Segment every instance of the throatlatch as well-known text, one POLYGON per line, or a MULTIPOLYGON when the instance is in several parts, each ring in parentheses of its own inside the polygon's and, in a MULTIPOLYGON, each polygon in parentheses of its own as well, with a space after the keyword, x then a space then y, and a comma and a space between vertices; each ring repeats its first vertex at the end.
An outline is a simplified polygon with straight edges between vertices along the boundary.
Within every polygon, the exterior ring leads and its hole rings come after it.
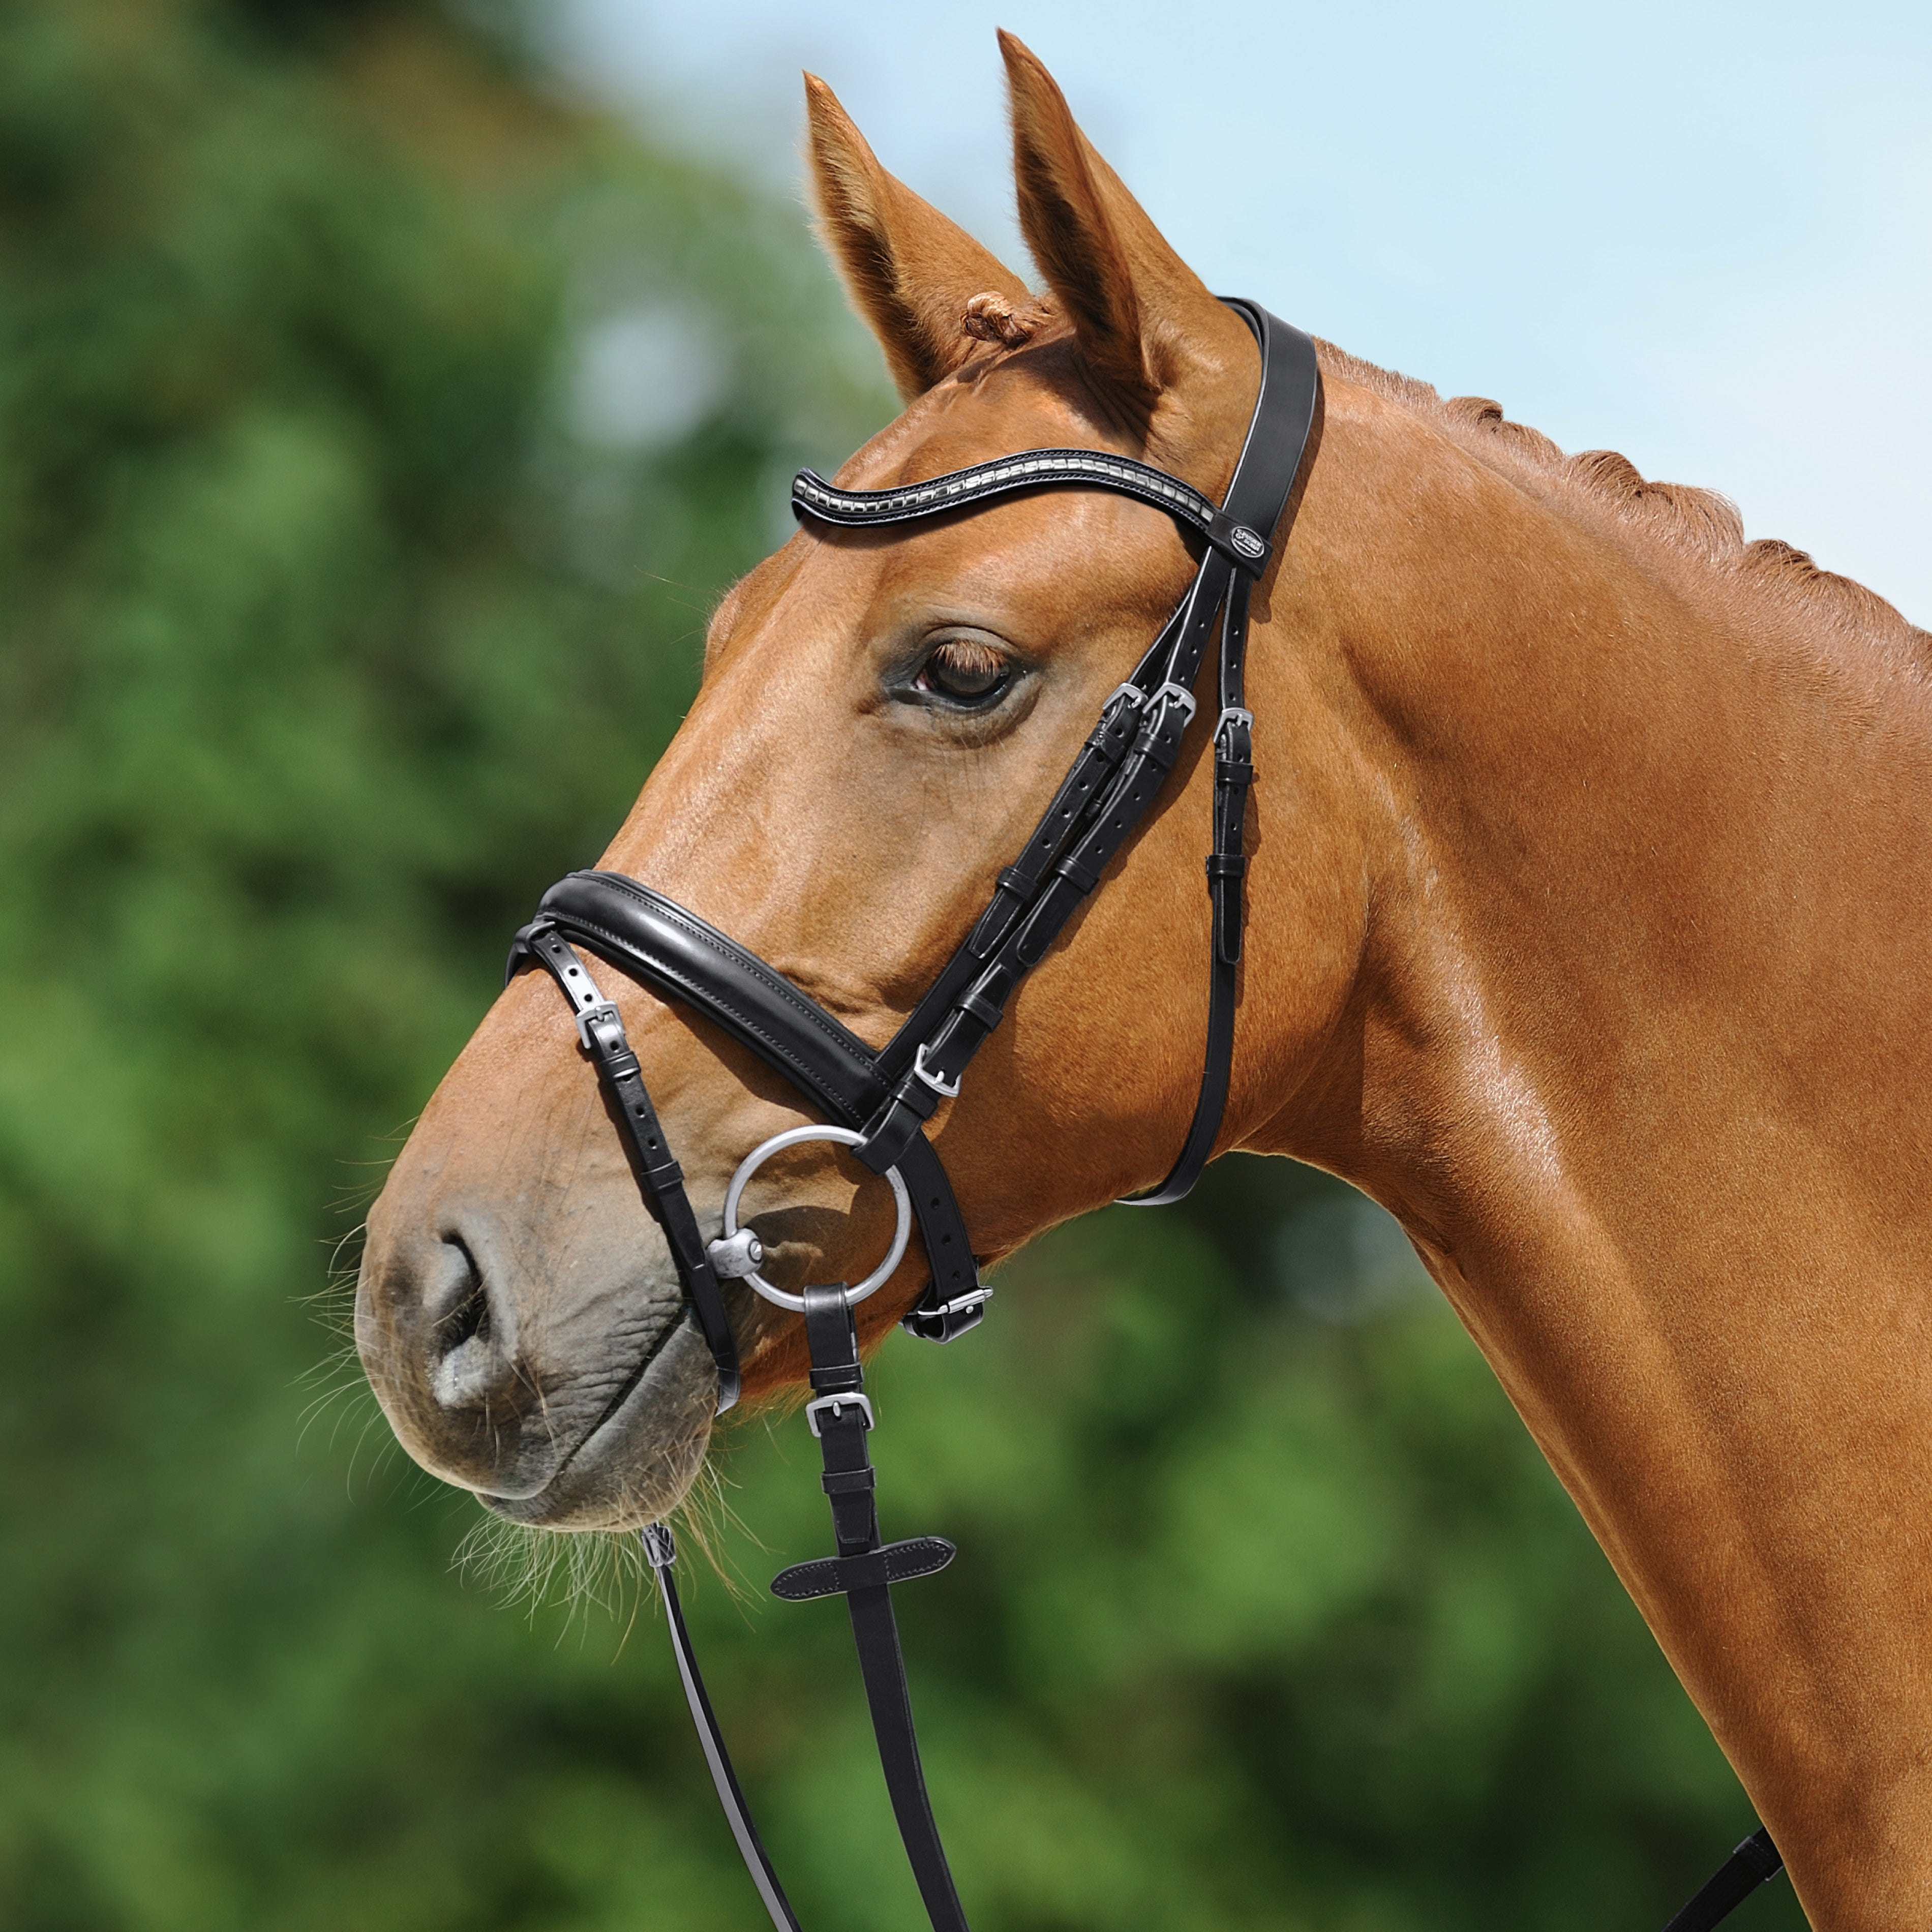
MULTIPOLYGON (((722 1283, 734 1279, 804 1316, 814 1394, 806 1418, 822 1449, 836 1553, 783 1571, 771 1586, 784 1599, 845 1595, 885 1778, 904 1846, 935 1932, 968 1932, 926 1791, 890 1589, 945 1567, 954 1547, 937 1536, 881 1542, 868 1444, 874 1416, 864 1390, 851 1307, 895 1271, 916 1220, 929 1269, 928 1286, 902 1324, 922 1338, 947 1342, 978 1323, 988 1298, 949 1178, 924 1131, 1012 999, 1161 794, 1198 709, 1195 688, 1210 640, 1219 646, 1211 850, 1205 866, 1212 908, 1209 1007, 1201 1086, 1189 1129, 1166 1179, 1125 1204, 1162 1205, 1186 1196, 1215 1151, 1229 1088, 1245 911, 1244 820, 1256 774, 1244 682, 1250 591, 1269 566, 1318 406, 1321 387, 1313 344, 1253 303, 1231 300, 1261 349, 1261 377, 1254 412, 1223 504, 1149 465, 1102 450, 1036 449, 890 490, 846 491, 806 470, 794 482, 793 508, 801 520, 873 528, 968 511, 1018 493, 1064 487, 1113 491, 1161 508, 1202 542, 1202 560, 1181 602, 1126 680, 1116 688, 1039 824, 958 948, 895 1036, 877 1053, 767 963, 645 884, 614 873, 575 872, 550 890, 512 946, 507 973, 538 963, 562 989, 619 1123, 645 1204, 662 1228, 697 1328, 716 1365, 719 1414, 737 1401, 740 1370, 722 1283), (784 1076, 830 1123, 777 1135, 746 1158, 728 1196, 722 1236, 706 1242, 614 1004, 604 998, 576 948, 582 946, 668 999, 692 1006, 784 1076), (734 1218, 746 1179, 771 1153, 807 1138, 835 1139, 894 1186, 900 1218, 891 1252, 864 1283, 784 1293, 763 1279, 758 1239, 734 1218)), ((642 1537, 664 1605, 681 1677, 720 1801, 776 1932, 800 1931, 751 1819, 699 1673, 674 1582, 675 1542, 667 1527, 652 1524, 642 1537)), ((1667 1930, 1705 1932, 1779 1865, 1766 1833, 1748 1840, 1667 1930)))

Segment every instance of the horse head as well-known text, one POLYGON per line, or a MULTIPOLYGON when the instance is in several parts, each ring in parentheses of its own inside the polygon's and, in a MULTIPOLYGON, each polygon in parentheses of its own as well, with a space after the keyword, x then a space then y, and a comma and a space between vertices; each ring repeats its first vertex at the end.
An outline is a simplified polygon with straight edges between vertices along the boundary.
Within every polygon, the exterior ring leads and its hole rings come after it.
MULTIPOLYGON (((902 530, 843 529, 814 520, 728 592, 712 621, 698 700, 601 863, 675 898, 774 966, 874 1048, 887 1040, 961 941, 1113 691, 1145 650, 1196 572, 1202 546, 1159 509, 1113 494, 1042 490, 902 530)), ((412 1456, 514 1520, 560 1527, 619 1526, 658 1516, 690 1483, 706 1444, 716 1379, 660 1232, 645 1211, 592 1067, 544 974, 514 977, 430 1102, 372 1213, 358 1306, 358 1343, 385 1410, 412 1456)), ((1008 39, 1019 212, 1048 291, 1038 298, 982 248, 884 170, 826 87, 808 82, 812 160, 824 238, 860 310, 880 340, 907 406, 834 479, 844 490, 881 490, 1040 448, 1086 449, 1145 460, 1220 501, 1255 404, 1258 356, 1247 325, 1207 292, 1079 131, 1050 76, 1008 39)), ((1050 1225, 1161 1178, 1199 1082, 1209 905, 1201 883, 1213 766, 1197 734, 1161 801, 1029 982, 932 1130, 982 1262, 991 1262, 1050 1225)), ((700 1216, 716 1223, 727 1184, 747 1150, 810 1117, 791 1087, 705 1019, 603 968, 700 1216)), ((764 1170, 746 1204, 778 1275, 797 1281, 857 1279, 886 1245, 892 1206, 886 1188, 822 1144, 798 1148, 764 1170)), ((1349 945, 1330 885, 1348 867, 1292 861, 1262 846, 1276 912, 1329 934, 1270 1022, 1269 1067, 1248 1066, 1223 1143, 1235 1142, 1340 1004, 1349 945)), ((796 1322, 735 1288, 730 1312, 749 1394, 796 1380, 803 1363, 796 1322)), ((864 1336, 880 1334, 921 1292, 927 1264, 919 1243, 862 1312, 864 1336)), ((1256 587, 1256 622, 1268 623, 1272 575, 1256 587)))

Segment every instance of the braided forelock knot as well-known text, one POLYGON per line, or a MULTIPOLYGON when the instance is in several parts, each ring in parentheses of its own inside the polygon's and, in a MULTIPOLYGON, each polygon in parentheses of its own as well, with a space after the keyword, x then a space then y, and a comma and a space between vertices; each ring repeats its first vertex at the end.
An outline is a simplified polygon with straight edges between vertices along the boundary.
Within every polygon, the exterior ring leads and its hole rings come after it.
POLYGON ((1017 308, 1008 297, 994 291, 976 294, 968 302, 962 321, 963 331, 969 338, 1011 347, 1027 342, 1046 318, 1038 308, 1017 308))

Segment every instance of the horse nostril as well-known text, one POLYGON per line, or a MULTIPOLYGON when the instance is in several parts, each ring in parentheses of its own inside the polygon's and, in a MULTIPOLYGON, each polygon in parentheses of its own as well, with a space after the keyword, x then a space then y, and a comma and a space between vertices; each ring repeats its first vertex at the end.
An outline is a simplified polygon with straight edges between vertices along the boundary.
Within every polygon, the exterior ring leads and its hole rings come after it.
POLYGON ((460 1237, 448 1234, 443 1240, 457 1266, 448 1290, 449 1306, 434 1324, 431 1347, 436 1358, 432 1376, 432 1393, 445 1408, 472 1406, 486 1402, 512 1376, 512 1368, 495 1348, 490 1302, 473 1257, 460 1237))
POLYGON ((458 1235, 445 1235, 444 1244, 460 1260, 461 1274, 454 1290, 456 1298, 453 1305, 436 1324, 438 1340, 446 1354, 476 1338, 488 1339, 490 1326, 490 1310, 478 1268, 466 1244, 458 1235))

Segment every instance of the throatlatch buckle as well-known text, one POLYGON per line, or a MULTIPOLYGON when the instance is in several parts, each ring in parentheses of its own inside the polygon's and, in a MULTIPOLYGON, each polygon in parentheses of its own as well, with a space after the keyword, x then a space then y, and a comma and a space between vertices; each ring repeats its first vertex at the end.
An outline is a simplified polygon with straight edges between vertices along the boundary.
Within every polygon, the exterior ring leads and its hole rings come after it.
POLYGON ((820 1412, 830 1411, 835 1422, 838 1420, 842 1406, 850 1405, 862 1412, 866 1428, 869 1432, 877 1425, 869 1397, 862 1393, 848 1391, 832 1394, 818 1398, 806 1406, 805 1413, 812 1434, 816 1438, 821 1436, 820 1412))
POLYGON ((586 1054, 595 1054, 598 1049, 590 1037, 589 1029, 592 1023, 608 1023, 615 1024, 622 1036, 623 1030, 620 1013, 614 1002, 605 1000, 578 1012, 575 1018, 580 1042, 586 1054))

